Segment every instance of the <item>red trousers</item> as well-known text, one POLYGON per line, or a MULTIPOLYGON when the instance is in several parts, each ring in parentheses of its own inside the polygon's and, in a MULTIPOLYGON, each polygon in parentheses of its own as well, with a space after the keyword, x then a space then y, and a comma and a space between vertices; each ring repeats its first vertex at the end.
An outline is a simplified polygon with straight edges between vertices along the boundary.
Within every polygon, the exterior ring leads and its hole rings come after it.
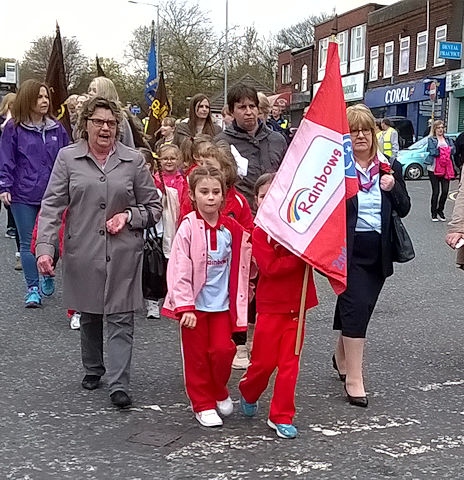
MULTIPOLYGON (((295 413, 295 392, 299 369, 300 356, 294 354, 298 321, 294 314, 280 314, 258 313, 256 321, 250 365, 240 381, 239 389, 246 402, 255 404, 267 387, 272 374, 277 367, 273 395, 271 400, 269 418, 273 423, 292 424, 295 413)), ((303 330, 302 342, 304 337, 304 328, 303 330)))
POLYGON ((192 329, 180 327, 181 344, 183 360, 185 388, 194 412, 198 412, 216 408, 216 402, 225 400, 229 395, 227 384, 231 374, 232 362, 236 351, 236 347, 232 340, 232 326, 229 312, 202 312, 196 311, 197 321, 196 327, 192 329))

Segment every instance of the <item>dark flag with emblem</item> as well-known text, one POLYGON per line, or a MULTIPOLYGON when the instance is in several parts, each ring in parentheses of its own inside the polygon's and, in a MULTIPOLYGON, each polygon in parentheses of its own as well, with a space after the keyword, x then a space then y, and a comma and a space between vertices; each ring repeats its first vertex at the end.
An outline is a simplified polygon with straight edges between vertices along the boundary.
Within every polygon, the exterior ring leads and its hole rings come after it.
POLYGON ((53 44, 52 51, 50 56, 46 75, 45 82, 50 88, 52 111, 54 115, 63 125, 67 131, 70 138, 72 138, 72 131, 70 122, 69 113, 66 107, 65 102, 68 96, 66 79, 64 66, 63 51, 59 26, 56 24, 56 36, 53 44))
POLYGON ((149 109, 148 119, 146 133, 151 139, 150 143, 153 144, 154 136, 161 126, 161 123, 164 118, 170 114, 170 104, 167 95, 163 71, 160 71, 159 82, 152 104, 149 109))
POLYGON ((97 76, 100 77, 106 77, 106 75, 100 64, 98 55, 96 55, 96 62, 97 76))

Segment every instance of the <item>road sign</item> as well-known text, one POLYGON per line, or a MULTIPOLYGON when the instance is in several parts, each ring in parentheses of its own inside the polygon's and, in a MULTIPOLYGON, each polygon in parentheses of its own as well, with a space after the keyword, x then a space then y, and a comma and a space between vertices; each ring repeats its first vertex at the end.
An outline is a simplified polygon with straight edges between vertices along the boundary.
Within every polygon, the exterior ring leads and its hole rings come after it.
POLYGON ((133 115, 137 115, 141 113, 141 108, 139 106, 135 105, 133 105, 130 110, 133 115))
POLYGON ((440 41, 439 44, 439 58, 456 60, 460 60, 462 56, 462 42, 454 42, 440 41))
POLYGON ((432 81, 430 84, 429 90, 429 94, 430 100, 434 102, 436 100, 437 86, 436 82, 432 81))

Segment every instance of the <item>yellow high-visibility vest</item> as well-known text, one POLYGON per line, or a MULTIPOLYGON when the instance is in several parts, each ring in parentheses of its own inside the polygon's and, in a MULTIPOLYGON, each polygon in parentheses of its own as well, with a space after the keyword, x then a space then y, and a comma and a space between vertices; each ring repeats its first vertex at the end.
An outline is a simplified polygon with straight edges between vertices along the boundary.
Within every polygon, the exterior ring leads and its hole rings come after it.
POLYGON ((389 157, 393 156, 392 155, 392 148, 391 137, 393 129, 394 128, 390 127, 385 131, 383 133, 383 153, 389 157))

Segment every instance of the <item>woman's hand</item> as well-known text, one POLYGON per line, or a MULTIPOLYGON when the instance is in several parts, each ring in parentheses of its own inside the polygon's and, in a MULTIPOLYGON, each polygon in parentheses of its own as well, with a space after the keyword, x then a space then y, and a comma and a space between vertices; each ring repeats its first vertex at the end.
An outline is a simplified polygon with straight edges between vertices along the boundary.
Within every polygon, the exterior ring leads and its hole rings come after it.
POLYGON ((464 234, 462 233, 448 233, 446 236, 445 240, 448 245, 452 248, 455 249, 457 244, 461 238, 464 238, 464 234))
POLYGON ((53 265, 53 258, 49 255, 42 255, 38 257, 37 262, 37 267, 40 274, 45 275, 51 276, 55 276, 55 273, 53 265))
POLYGON ((395 184, 395 180, 393 175, 391 174, 385 174, 380 177, 380 188, 385 191, 391 191, 395 184))
POLYGON ((111 234, 116 234, 120 232, 124 227, 128 221, 129 215, 126 211, 121 213, 115 214, 111 219, 107 220, 106 225, 107 231, 111 234))
POLYGON ((197 318, 194 312, 184 312, 182 315, 180 322, 180 325, 191 329, 195 328, 197 322, 197 318))
POLYGON ((11 202, 11 195, 9 192, 5 192, 1 194, 0 195, 0 199, 5 206, 10 206, 11 202))

